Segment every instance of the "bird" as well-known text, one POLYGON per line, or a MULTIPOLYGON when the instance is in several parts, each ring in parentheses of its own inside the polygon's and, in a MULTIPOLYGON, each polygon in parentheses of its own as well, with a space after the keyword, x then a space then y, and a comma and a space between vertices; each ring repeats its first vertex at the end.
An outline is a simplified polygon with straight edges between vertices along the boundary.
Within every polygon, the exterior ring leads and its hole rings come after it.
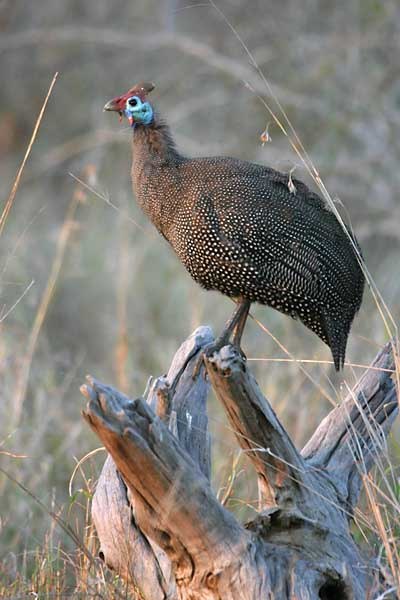
POLYGON ((190 158, 182 154, 177 148, 168 125, 148 98, 155 86, 149 82, 140 82, 121 95, 106 103, 104 110, 118 113, 121 119, 126 117, 132 129, 133 156, 131 174, 134 192, 138 204, 160 233, 168 242, 193 279, 207 290, 216 290, 236 301, 235 310, 208 352, 213 352, 230 343, 241 351, 241 340, 251 303, 263 304, 300 321, 330 347, 336 371, 344 366, 347 341, 354 317, 361 305, 364 287, 364 278, 359 244, 347 225, 343 226, 324 200, 301 181, 267 166, 223 156, 190 158))

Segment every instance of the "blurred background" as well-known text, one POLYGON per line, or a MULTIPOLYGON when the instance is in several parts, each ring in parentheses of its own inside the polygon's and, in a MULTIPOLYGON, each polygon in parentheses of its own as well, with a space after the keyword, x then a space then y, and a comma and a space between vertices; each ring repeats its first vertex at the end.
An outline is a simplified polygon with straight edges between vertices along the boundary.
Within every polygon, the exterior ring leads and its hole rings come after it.
MULTIPOLYGON (((84 536, 85 504, 79 497, 89 494, 105 453, 87 459, 68 490, 68 483, 77 461, 100 444, 79 416, 84 402, 78 390, 87 372, 135 397, 141 394, 150 375, 164 374, 177 347, 198 324, 210 324, 217 333, 232 310, 231 302, 219 294, 201 291, 136 207, 130 186, 131 132, 115 116, 101 112, 105 102, 143 78, 157 83, 151 98, 169 122, 180 149, 188 155, 224 154, 262 163, 287 172, 295 167, 295 176, 312 185, 302 164, 277 126, 269 124, 270 141, 263 146, 259 137, 271 119, 257 94, 277 108, 238 38, 212 5, 179 0, 125 0, 82 2, 74 0, 0 1, 0 166, 1 212, 5 205, 54 73, 59 73, 0 240, 0 459, 2 467, 52 510, 59 513, 84 536), (95 193, 78 183, 73 175, 88 184, 95 193)), ((367 266, 396 322, 400 309, 400 60, 400 5, 397 0, 280 0, 219 0, 218 6, 250 50, 289 117, 341 213, 351 223, 361 245, 367 266)), ((301 446, 330 408, 346 392, 364 370, 349 366, 338 377, 330 364, 305 364, 313 382, 292 362, 253 361, 251 365, 260 384, 297 444, 301 446)), ((36 548, 60 544, 66 553, 73 545, 71 539, 53 525, 50 515, 11 480, 0 473, 0 571, 5 582, 19 573, 31 578, 36 548)), ((256 499, 251 470, 238 456, 237 448, 215 399, 210 398, 216 490, 225 486, 234 466, 239 477, 229 506, 244 519, 256 499)), ((268 308, 254 307, 253 312, 295 358, 330 360, 329 350, 301 325, 268 308)), ((346 357, 350 363, 368 365, 389 335, 368 289, 362 308, 354 323, 346 357)), ((266 332, 249 320, 242 344, 249 358, 279 359, 288 357, 266 332)))

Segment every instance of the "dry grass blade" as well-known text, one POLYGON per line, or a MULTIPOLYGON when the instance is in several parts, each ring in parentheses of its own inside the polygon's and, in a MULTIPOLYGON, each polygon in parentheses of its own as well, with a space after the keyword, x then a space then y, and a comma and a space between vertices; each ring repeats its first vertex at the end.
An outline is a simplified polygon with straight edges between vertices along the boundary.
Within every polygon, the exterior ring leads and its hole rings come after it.
POLYGON ((51 510, 34 494, 25 486, 8 472, 0 467, 0 472, 22 490, 38 504, 46 513, 50 515, 61 528, 74 542, 82 551, 91 563, 94 561, 94 558, 73 530, 58 514, 51 510))
MULTIPOLYGON (((267 78, 258 64, 249 48, 243 40, 237 30, 213 0, 209 0, 210 4, 223 20, 241 45, 252 65, 281 114, 281 119, 261 95, 248 82, 244 82, 246 86, 262 103, 276 124, 288 139, 291 146, 303 164, 318 188, 327 204, 334 214, 348 237, 366 280, 390 339, 398 336, 398 327, 376 284, 369 271, 359 250, 336 207, 334 202, 312 160, 306 150, 295 128, 291 122, 282 104, 272 88, 267 78)), ((397 383, 400 384, 400 374, 396 373, 397 383)), ((394 352, 397 356, 400 350, 394 347, 394 352)))
POLYGON ((112 203, 112 201, 104 195, 99 192, 90 185, 72 173, 69 173, 70 176, 82 186, 86 190, 91 192, 97 197, 101 199, 114 210, 120 214, 139 229, 145 234, 149 236, 154 238, 156 237, 154 233, 148 230, 143 227, 132 218, 128 215, 122 212, 119 207, 112 203))
MULTIPOLYGON (((363 478, 364 487, 370 508, 374 516, 375 521, 379 530, 379 535, 385 549, 386 557, 390 567, 390 571, 397 593, 400 597, 400 567, 396 547, 396 541, 393 536, 388 534, 382 514, 381 507, 375 495, 374 487, 372 484, 372 479, 370 475, 365 475, 363 478)), ((390 526, 388 528, 390 532, 390 526)))
POLYGON ((20 302, 25 296, 29 291, 36 281, 32 280, 17 299, 7 311, 1 316, 0 320, 0 324, 5 320, 20 302))
POLYGON ((70 478, 68 489, 69 495, 72 496, 73 492, 72 487, 73 481, 77 472, 81 467, 82 465, 86 460, 100 452, 106 452, 106 450, 103 446, 95 449, 87 453, 79 460, 75 466, 70 478))
POLYGON ((272 333, 263 323, 256 318, 250 313, 249 315, 254 321, 264 332, 268 334, 271 338, 285 354, 289 356, 289 359, 296 363, 307 379, 312 382, 315 386, 328 401, 329 401, 334 408, 337 404, 334 400, 311 375, 302 365, 302 361, 297 360, 281 342, 272 333))
POLYGON ((3 450, 0 450, 0 455, 7 456, 7 457, 20 459, 25 458, 29 458, 29 456, 27 455, 22 454, 18 454, 3 450))
MULTIPOLYGON (((334 365, 334 361, 330 360, 305 359, 295 358, 278 358, 256 357, 249 358, 249 356, 246 360, 256 362, 266 362, 289 363, 314 364, 319 365, 334 365)), ((378 367, 374 367, 370 365, 347 362, 345 362, 344 365, 349 367, 356 368, 368 369, 381 372, 386 372, 395 373, 395 370, 378 367)))
POLYGON ((128 291, 130 279, 129 275, 131 262, 128 234, 125 220, 121 219, 120 225, 121 229, 118 265, 118 282, 116 292, 116 300, 117 308, 116 312, 118 327, 116 344, 114 354, 114 368, 118 383, 118 387, 126 394, 129 390, 128 360, 129 354, 128 329, 128 314, 129 310, 128 291))
POLYGON ((51 83, 38 117, 29 143, 22 162, 13 185, 12 189, 2 213, 0 219, 0 235, 1 235, 6 221, 14 200, 20 181, 25 165, 29 156, 37 135, 48 102, 51 95, 58 76, 58 72, 56 72, 51 83))
POLYGON ((77 189, 74 194, 67 210, 66 216, 58 239, 57 250, 48 280, 39 305, 29 337, 26 351, 23 357, 21 375, 17 385, 15 398, 14 425, 19 423, 26 394, 29 379, 31 364, 36 347, 38 338, 46 316, 56 285, 60 273, 69 239, 72 229, 72 225, 76 210, 82 196, 82 191, 77 189))

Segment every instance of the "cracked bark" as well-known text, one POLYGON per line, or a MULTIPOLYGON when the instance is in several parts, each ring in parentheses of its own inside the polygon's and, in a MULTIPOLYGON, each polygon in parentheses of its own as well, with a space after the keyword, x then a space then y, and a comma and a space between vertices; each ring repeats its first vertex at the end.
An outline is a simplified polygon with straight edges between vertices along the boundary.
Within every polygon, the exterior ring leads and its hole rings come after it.
POLYGON ((144 397, 133 400, 92 378, 82 389, 89 402, 83 416, 109 451, 93 500, 92 514, 99 537, 103 559, 147 599, 222 599, 345 599, 364 600, 377 583, 376 567, 362 555, 350 534, 349 524, 362 484, 362 479, 384 447, 385 440, 398 410, 395 387, 390 372, 394 368, 391 344, 387 344, 375 359, 374 366, 379 370, 368 370, 344 402, 324 419, 301 453, 297 450, 241 357, 230 345, 206 360, 208 382, 202 375, 192 380, 192 371, 201 350, 213 338, 209 328, 201 327, 186 340, 176 354, 167 375, 151 382, 144 397), (259 513, 251 523, 243 525, 217 501, 210 484, 210 444, 206 401, 211 383, 224 408, 240 445, 246 451, 257 473, 260 499, 259 513))

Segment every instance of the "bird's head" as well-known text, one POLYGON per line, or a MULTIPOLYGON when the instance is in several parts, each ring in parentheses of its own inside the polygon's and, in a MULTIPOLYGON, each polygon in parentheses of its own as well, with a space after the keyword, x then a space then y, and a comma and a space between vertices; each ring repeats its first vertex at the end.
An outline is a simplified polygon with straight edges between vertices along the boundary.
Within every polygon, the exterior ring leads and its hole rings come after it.
POLYGON ((145 82, 141 82, 133 87, 126 93, 111 100, 104 106, 104 111, 111 111, 118 112, 121 118, 125 116, 133 128, 136 124, 149 125, 153 119, 153 109, 151 105, 147 100, 147 96, 155 87, 153 83, 145 82))

